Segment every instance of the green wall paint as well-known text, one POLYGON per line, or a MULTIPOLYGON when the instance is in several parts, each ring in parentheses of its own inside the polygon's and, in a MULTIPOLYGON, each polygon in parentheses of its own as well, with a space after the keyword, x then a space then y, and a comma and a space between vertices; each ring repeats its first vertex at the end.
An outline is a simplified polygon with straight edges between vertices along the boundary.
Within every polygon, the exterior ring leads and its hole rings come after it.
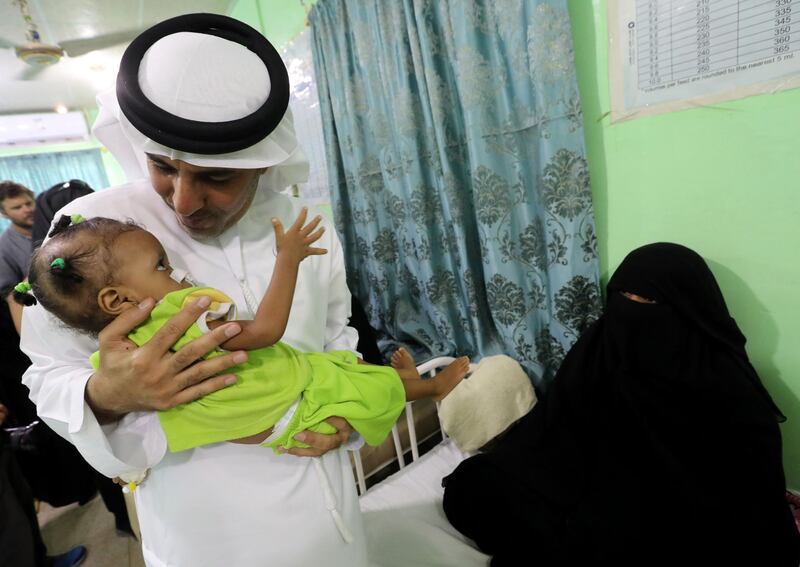
MULTIPOLYGON (((298 35, 305 25, 305 11, 299 0, 237 0, 229 15, 246 23, 260 31, 279 49, 286 43, 298 35)), ((316 0, 305 0, 305 5, 309 7, 316 3, 316 0)))
POLYGON ((572 22, 577 72, 583 106, 585 130, 601 256, 603 282, 631 249, 648 242, 668 240, 684 244, 704 255, 716 276, 734 316, 748 339, 747 350, 764 383, 789 419, 782 426, 787 483, 800 488, 800 293, 800 263, 797 252, 800 239, 800 161, 796 156, 797 137, 800 132, 800 89, 614 124, 609 121, 606 0, 568 0, 572 22))

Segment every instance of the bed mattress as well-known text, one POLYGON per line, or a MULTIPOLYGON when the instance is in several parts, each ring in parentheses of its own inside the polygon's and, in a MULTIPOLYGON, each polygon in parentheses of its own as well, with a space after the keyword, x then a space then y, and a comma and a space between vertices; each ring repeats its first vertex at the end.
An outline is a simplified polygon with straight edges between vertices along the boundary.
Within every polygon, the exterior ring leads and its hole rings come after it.
POLYGON ((363 513, 371 567, 487 567, 490 558, 477 550, 472 542, 462 535, 449 524, 442 508, 443 489, 440 480, 450 473, 466 456, 449 440, 445 440, 419 459, 372 488, 359 499, 363 513))

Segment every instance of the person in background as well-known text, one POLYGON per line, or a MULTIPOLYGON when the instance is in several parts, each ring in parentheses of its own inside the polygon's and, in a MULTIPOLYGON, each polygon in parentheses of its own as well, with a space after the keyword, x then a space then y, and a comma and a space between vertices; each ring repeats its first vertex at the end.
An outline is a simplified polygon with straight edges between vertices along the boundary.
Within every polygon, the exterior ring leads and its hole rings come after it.
POLYGON ((12 317, 16 330, 19 335, 22 309, 10 296, 13 286, 27 277, 28 264, 32 249, 31 241, 35 207, 34 194, 30 189, 18 183, 7 180, 0 182, 0 215, 10 221, 11 225, 0 236, 0 288, 12 317))
POLYGON ((765 567, 797 567, 800 560, 800 538, 787 503, 779 422, 786 420, 760 380, 745 351, 745 338, 730 314, 714 276, 700 255, 678 244, 657 243, 631 251, 608 282, 606 308, 601 318, 585 331, 567 355, 546 395, 493 449, 464 461, 445 479, 444 510, 451 523, 492 557, 492 567, 519 565, 519 557, 530 557, 526 564, 548 566, 597 565, 741 565, 765 567))
POLYGON ((57 184, 37 195, 32 228, 32 249, 34 250, 39 247, 47 236, 52 222, 57 211, 79 197, 92 193, 93 189, 85 182, 77 179, 73 179, 62 183, 57 184))
POLYGON ((15 428, 16 433, 9 447, 15 454, 15 460, 26 480, 33 498, 57 507, 76 502, 83 504, 95 497, 96 491, 92 478, 94 474, 92 470, 72 445, 62 439, 40 420, 34 404, 29 398, 29 389, 21 383, 22 376, 30 364, 30 359, 19 349, 19 337, 15 329, 8 309, 0 305, 0 387, 0 403, 6 408, 3 428, 15 428))
MULTIPOLYGON (((42 539, 30 489, 15 460, 15 456, 7 446, 5 434, 0 437, 0 565, 12 567, 76 567, 83 563, 88 554, 85 546, 77 546, 58 556, 47 556, 46 548, 42 539)), ((0 427, 5 425, 8 415, 8 409, 0 402, 0 427)))

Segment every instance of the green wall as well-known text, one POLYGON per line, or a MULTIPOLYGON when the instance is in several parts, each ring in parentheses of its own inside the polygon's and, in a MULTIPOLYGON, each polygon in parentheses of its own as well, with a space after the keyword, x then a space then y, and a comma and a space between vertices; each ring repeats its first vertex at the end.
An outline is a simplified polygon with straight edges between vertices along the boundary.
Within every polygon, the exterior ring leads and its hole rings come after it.
POLYGON ((723 289, 730 309, 748 339, 747 351, 766 386, 789 419, 782 426, 787 483, 800 488, 800 282, 800 161, 795 153, 800 132, 800 90, 787 91, 614 124, 609 119, 606 0, 568 0, 572 22, 577 72, 583 106, 585 130, 600 248, 603 282, 631 249, 653 241, 673 241, 692 247, 705 257, 723 289))
MULTIPOLYGON (((278 49, 301 32, 305 24, 305 11, 299 0, 237 0, 229 15, 246 23, 263 33, 278 49)), ((304 0, 306 6, 310 8, 318 0, 304 0)))

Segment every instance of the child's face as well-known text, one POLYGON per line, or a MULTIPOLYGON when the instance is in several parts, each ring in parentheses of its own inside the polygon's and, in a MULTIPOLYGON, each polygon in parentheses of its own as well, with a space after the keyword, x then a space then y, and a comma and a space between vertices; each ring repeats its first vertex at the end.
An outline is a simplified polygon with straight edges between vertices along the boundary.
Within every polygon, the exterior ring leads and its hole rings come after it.
POLYGON ((160 242, 151 234, 144 230, 135 230, 124 233, 117 238, 114 244, 114 256, 118 266, 115 285, 121 289, 125 289, 128 300, 133 303, 137 303, 149 297, 159 301, 168 293, 182 289, 189 286, 177 282, 170 277, 172 271, 166 254, 160 242))

